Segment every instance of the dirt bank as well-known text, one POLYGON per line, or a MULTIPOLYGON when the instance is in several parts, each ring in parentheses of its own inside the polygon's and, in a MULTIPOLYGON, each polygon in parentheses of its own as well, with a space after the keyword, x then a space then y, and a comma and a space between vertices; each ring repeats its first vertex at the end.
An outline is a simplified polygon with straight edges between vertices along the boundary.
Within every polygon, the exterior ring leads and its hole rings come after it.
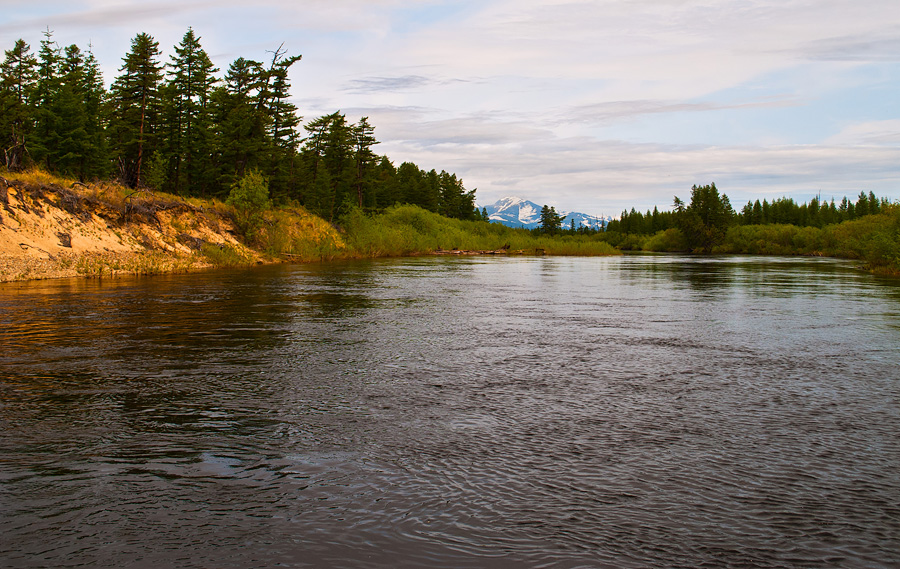
POLYGON ((0 176, 0 281, 54 278, 76 276, 114 276, 118 274, 149 274, 200 269, 213 266, 208 251, 226 250, 249 263, 263 261, 260 254, 244 246, 238 239, 228 212, 198 200, 186 201, 142 191, 134 192, 109 183, 63 185, 40 180, 40 176, 27 179, 0 176))

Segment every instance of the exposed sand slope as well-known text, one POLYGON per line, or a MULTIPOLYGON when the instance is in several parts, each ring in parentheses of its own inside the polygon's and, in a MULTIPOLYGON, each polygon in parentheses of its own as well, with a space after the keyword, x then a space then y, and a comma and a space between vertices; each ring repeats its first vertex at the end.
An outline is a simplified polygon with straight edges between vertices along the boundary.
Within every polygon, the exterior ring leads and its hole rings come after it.
POLYGON ((258 258, 258 254, 245 247, 236 239, 230 219, 218 212, 171 199, 163 200, 147 192, 138 192, 123 198, 119 187, 102 184, 66 188, 53 184, 29 183, 0 177, 0 281, 77 276, 109 276, 119 273, 146 274, 203 268, 211 265, 198 251, 203 243, 231 246, 249 260, 258 258))

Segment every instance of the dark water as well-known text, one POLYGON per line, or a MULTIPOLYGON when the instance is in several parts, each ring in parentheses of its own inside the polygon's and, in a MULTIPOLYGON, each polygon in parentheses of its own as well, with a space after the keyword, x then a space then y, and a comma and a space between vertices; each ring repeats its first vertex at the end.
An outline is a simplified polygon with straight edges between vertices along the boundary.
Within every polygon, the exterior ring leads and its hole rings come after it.
POLYGON ((111 281, 67 281, 0 285, 0 567, 899 567, 900 548, 900 282, 880 281, 841 262, 807 259, 627 257, 602 259, 407 259, 111 281))

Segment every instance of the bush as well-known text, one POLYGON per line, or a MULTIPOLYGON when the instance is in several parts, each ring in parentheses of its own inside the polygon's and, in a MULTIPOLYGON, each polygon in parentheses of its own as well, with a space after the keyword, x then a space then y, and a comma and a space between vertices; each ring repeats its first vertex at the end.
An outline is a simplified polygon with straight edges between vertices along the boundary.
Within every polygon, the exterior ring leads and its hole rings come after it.
POLYGON ((268 182, 257 170, 251 170, 233 184, 226 203, 235 208, 235 221, 240 232, 249 240, 254 240, 264 222, 264 213, 270 206, 268 182))
POLYGON ((680 252, 690 250, 682 232, 676 228, 671 228, 666 230, 660 231, 655 234, 645 241, 643 245, 643 250, 647 251, 662 252, 680 252))

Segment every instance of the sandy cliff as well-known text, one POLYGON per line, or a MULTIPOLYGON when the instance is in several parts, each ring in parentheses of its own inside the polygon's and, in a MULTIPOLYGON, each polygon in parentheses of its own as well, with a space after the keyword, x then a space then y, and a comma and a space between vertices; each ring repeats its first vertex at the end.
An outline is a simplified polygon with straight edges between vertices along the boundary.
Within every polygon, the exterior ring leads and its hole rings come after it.
POLYGON ((77 276, 112 276, 123 273, 146 274, 196 269, 211 266, 203 247, 228 247, 251 262, 259 256, 237 240, 229 215, 201 203, 197 205, 169 197, 162 198, 148 192, 130 192, 111 184, 73 185, 68 187, 35 179, 15 179, 0 177, 0 281, 77 276))

